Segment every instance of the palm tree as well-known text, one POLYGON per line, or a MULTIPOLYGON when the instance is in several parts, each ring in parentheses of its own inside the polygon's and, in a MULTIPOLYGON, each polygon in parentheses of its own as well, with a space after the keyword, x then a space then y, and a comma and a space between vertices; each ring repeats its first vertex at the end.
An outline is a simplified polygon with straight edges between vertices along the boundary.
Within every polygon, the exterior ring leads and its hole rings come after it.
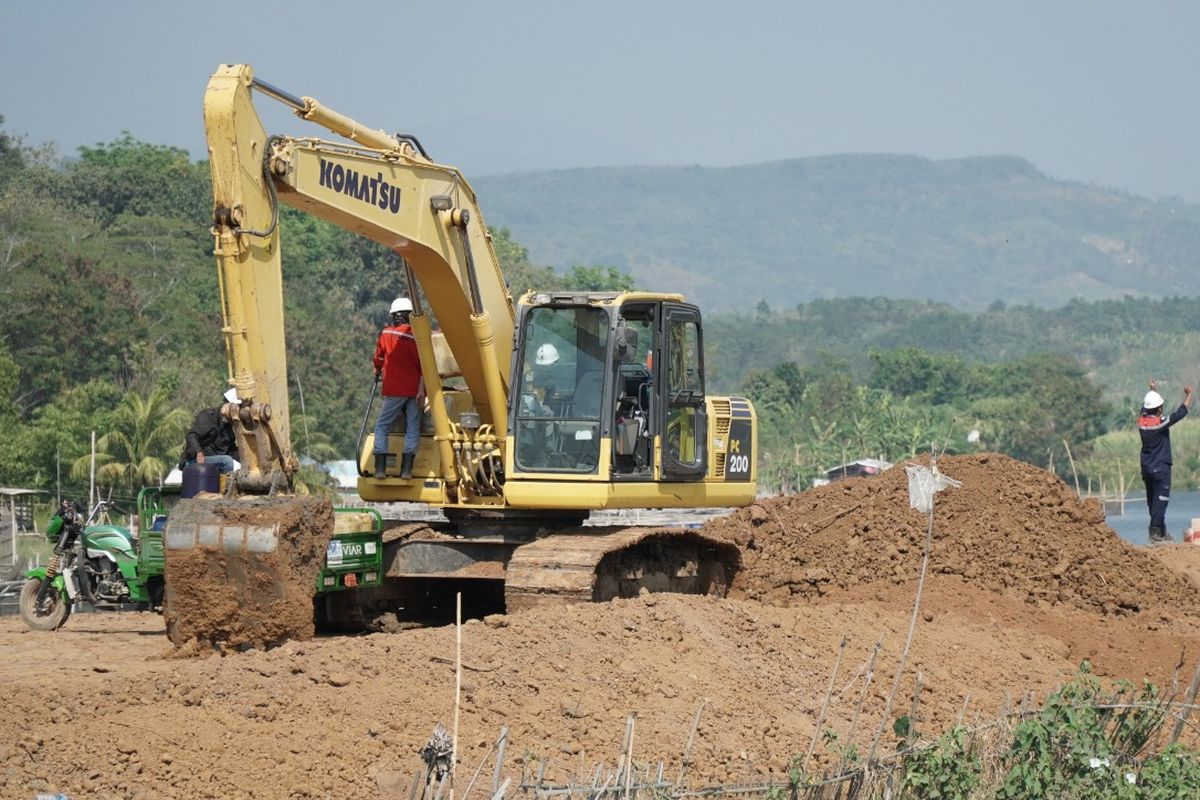
MULTIPOLYGON (((166 390, 156 389, 146 399, 133 392, 126 393, 110 418, 110 430, 96 441, 97 483, 131 491, 142 486, 159 484, 170 470, 183 440, 189 417, 184 409, 171 406, 166 390)), ((71 469, 72 478, 87 478, 90 468, 90 456, 82 456, 74 462, 71 469)))
POLYGON ((337 488, 330 476, 319 464, 339 458, 339 454, 329 435, 323 431, 315 429, 316 420, 305 414, 293 416, 291 428, 294 437, 298 437, 298 452, 301 462, 300 468, 293 477, 293 486, 296 494, 324 496, 337 501, 339 494, 337 488))

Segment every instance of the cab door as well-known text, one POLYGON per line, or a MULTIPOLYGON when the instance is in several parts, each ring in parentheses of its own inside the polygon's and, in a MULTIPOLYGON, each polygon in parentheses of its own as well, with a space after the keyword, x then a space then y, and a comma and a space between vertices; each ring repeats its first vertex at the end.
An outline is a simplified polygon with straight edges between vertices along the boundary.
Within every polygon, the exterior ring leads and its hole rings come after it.
POLYGON ((661 433, 661 472, 663 480, 699 480, 707 474, 707 419, 705 409, 702 330, 699 310, 693 306, 664 302, 660 335, 662 354, 660 371, 661 433))

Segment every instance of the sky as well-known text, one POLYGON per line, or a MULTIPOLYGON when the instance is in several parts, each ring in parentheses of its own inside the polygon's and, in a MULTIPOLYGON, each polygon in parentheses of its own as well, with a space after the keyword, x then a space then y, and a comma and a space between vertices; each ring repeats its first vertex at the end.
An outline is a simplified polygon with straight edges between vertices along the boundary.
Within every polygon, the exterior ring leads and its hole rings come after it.
MULTIPOLYGON (((840 153, 907 153, 938 159, 983 155, 1024 156, 1050 177, 1128 190, 1139 195, 1200 201, 1199 3, 1181 0, 1134 3, 1111 0, 946 0, 807 2, 803 0, 663 1, 461 0, 454 2, 236 2, 222 6, 165 2, 47 0, 7 5, 0 18, 0 109, 6 132, 23 136, 27 144, 55 143, 64 156, 129 132, 139 140, 184 148, 196 159, 204 157, 202 98, 207 79, 221 63, 250 63, 258 77, 295 95, 311 96, 373 128, 417 135, 433 159, 459 167, 469 177, 527 170, 616 165, 732 165, 840 153)), ((320 131, 265 97, 256 104, 270 133, 319 136, 320 131)))

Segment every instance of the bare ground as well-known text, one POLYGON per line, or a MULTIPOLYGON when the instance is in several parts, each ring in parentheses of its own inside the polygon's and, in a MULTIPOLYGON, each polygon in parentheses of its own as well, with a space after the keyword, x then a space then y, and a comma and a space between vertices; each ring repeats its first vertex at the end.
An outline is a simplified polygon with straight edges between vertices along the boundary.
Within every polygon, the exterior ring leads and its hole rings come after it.
MULTIPOLYGON (((703 704, 688 780, 697 783, 780 777, 791 757, 808 749, 843 636, 848 641, 825 726, 845 739, 865 683, 864 668, 876 641, 882 642, 855 739, 865 752, 877 735, 912 611, 926 518, 908 508, 902 470, 871 480, 861 480, 767 501, 710 524, 709 532, 738 541, 745 561, 728 600, 658 595, 604 604, 537 609, 464 625, 460 787, 484 758, 503 724, 511 728, 505 767, 515 778, 536 758, 549 759, 546 780, 583 776, 618 754, 628 714, 636 713, 635 760, 668 763, 668 777, 676 776, 694 715, 703 704)), ((17 618, 0 619, 0 698, 6 710, 0 733, 0 797, 27 797, 44 790, 89 797, 407 797, 419 750, 438 721, 453 724, 454 628, 326 638, 207 659, 172 659, 160 616, 79 614, 53 635, 28 632, 17 618)), ((1131 549, 1110 532, 1095 508, 1078 502, 1061 483, 1030 466, 995 456, 943 460, 940 467, 965 485, 939 495, 931 573, 924 590, 912 652, 897 694, 906 713, 917 670, 923 676, 919 730, 932 734, 954 723, 968 699, 966 720, 989 719, 1030 692, 1041 699, 1087 658, 1102 677, 1186 681, 1200 656, 1200 548, 1131 549)), ((890 746, 890 718, 879 746, 890 746)))

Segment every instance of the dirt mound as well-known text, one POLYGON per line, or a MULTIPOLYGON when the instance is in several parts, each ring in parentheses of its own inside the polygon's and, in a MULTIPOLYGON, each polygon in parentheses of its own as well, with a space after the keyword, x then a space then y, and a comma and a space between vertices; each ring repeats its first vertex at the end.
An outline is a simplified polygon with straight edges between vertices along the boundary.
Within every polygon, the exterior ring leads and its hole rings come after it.
POLYGON ((1154 557, 1170 568, 1188 577, 1195 584, 1196 590, 1200 594, 1200 545, 1188 543, 1153 547, 1148 550, 1154 557))
MULTIPOLYGON (((942 458, 938 470, 964 485, 940 492, 936 501, 930 573, 960 576, 969 584, 992 590, 1017 592, 1031 602, 1053 605, 1065 604, 1110 615, 1157 609, 1200 615, 1200 596, 1192 583, 1148 553, 1124 542, 1105 524, 1102 507, 1095 501, 1082 501, 1057 476, 997 453, 942 458)), ((743 565, 731 588, 741 596, 784 606, 867 584, 902 584, 918 577, 928 516, 910 508, 906 471, 898 466, 875 478, 855 479, 764 501, 705 525, 705 533, 733 540, 742 549, 743 565)))
POLYGON ((164 540, 166 592, 165 618, 172 643, 179 646, 178 655, 206 654, 215 650, 263 647, 293 639, 310 639, 314 634, 312 598, 333 527, 333 507, 327 499, 303 497, 237 499, 182 499, 172 512, 164 540))

